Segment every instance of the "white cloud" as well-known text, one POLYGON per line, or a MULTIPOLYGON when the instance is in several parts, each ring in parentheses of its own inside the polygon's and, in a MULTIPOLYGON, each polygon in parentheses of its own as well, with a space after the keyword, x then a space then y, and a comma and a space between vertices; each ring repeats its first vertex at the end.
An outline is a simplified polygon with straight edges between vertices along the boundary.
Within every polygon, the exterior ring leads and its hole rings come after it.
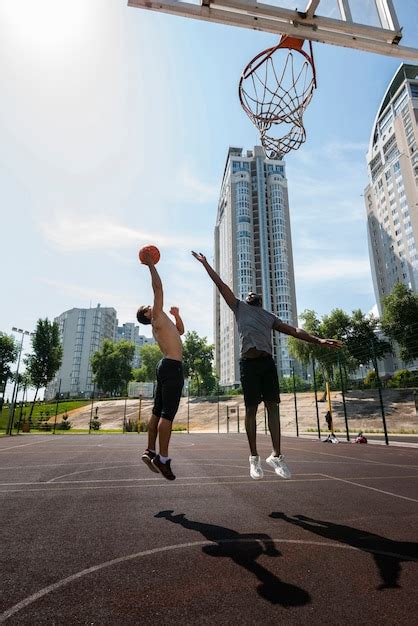
POLYGON ((82 217, 75 213, 60 214, 40 225, 41 233, 50 244, 64 252, 88 250, 115 250, 126 247, 127 244, 157 242, 159 246, 169 248, 181 247, 190 249, 194 246, 203 248, 211 245, 211 233, 207 238, 174 236, 158 232, 147 232, 123 225, 107 217, 97 216, 82 217))
POLYGON ((179 198, 198 203, 203 204, 210 202, 215 202, 218 198, 220 186, 220 181, 211 184, 198 179, 190 170, 189 166, 184 164, 177 175, 174 187, 176 190, 174 194, 177 200, 179 198))
POLYGON ((370 279, 370 267, 368 258, 359 259, 345 258, 333 258, 328 256, 327 258, 319 258, 307 260, 301 264, 296 264, 295 271, 296 282, 303 281, 307 281, 319 284, 325 281, 339 280, 344 281, 364 279, 370 279))

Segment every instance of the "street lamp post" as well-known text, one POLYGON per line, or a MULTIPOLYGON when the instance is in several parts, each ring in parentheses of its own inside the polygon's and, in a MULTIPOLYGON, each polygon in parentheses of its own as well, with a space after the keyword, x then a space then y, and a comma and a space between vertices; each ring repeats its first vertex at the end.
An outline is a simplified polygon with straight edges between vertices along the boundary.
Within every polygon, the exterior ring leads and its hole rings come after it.
POLYGON ((18 380, 20 364, 23 347, 24 338, 27 334, 29 336, 34 334, 29 331, 13 327, 12 331, 17 333, 21 333, 21 339, 20 343, 18 359, 17 368, 15 374, 15 378, 12 396, 12 400, 9 409, 9 419, 6 434, 10 435, 12 434, 14 417, 15 405, 17 397, 18 389, 18 380))

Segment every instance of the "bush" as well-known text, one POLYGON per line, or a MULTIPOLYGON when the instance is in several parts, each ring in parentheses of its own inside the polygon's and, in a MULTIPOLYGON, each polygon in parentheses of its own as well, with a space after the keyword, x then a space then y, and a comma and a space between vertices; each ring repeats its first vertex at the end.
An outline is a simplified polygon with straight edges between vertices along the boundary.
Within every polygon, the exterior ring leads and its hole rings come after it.
POLYGON ((92 430, 96 430, 96 431, 100 429, 101 427, 101 421, 95 418, 91 420, 90 425, 92 430))
MULTIPOLYGON (((125 421, 125 432, 138 432, 138 420, 136 419, 129 419, 125 421)), ((148 428, 148 424, 142 420, 141 420, 139 424, 139 432, 147 432, 148 428)))
POLYGON ((56 428, 62 430, 67 430, 71 429, 72 424, 71 423, 68 419, 68 414, 65 413, 62 418, 62 422, 58 424, 57 424, 56 428))
POLYGON ((394 373, 391 380, 390 379, 389 386, 392 388, 400 388, 413 387, 418 386, 418 372, 402 369, 404 370, 399 370, 394 373))

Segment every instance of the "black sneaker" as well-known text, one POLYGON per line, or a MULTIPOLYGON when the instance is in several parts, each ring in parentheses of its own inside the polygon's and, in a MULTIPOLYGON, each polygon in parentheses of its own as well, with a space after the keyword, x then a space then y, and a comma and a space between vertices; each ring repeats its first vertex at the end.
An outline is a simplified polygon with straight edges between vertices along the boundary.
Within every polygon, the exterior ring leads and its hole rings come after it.
POLYGON ((171 461, 170 459, 163 463, 160 459, 159 455, 157 455, 152 459, 151 463, 156 470, 153 471, 158 471, 168 480, 174 480, 176 478, 171 469, 171 461))
POLYGON ((152 463, 152 459, 156 457, 156 453, 152 452, 151 451, 147 449, 141 457, 141 458, 151 471, 155 473, 159 473, 159 471, 152 463))

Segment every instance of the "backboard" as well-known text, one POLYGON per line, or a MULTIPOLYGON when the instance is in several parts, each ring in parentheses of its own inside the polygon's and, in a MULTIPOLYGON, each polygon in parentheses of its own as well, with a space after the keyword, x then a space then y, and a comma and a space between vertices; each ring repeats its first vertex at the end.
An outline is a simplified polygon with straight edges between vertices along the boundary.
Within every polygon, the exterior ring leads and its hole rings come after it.
POLYGON ((337 45, 411 60, 418 61, 418 48, 401 46, 402 30, 399 24, 392 0, 227 0, 128 0, 128 6, 168 13, 174 15, 284 35, 288 35, 302 39, 337 45))

